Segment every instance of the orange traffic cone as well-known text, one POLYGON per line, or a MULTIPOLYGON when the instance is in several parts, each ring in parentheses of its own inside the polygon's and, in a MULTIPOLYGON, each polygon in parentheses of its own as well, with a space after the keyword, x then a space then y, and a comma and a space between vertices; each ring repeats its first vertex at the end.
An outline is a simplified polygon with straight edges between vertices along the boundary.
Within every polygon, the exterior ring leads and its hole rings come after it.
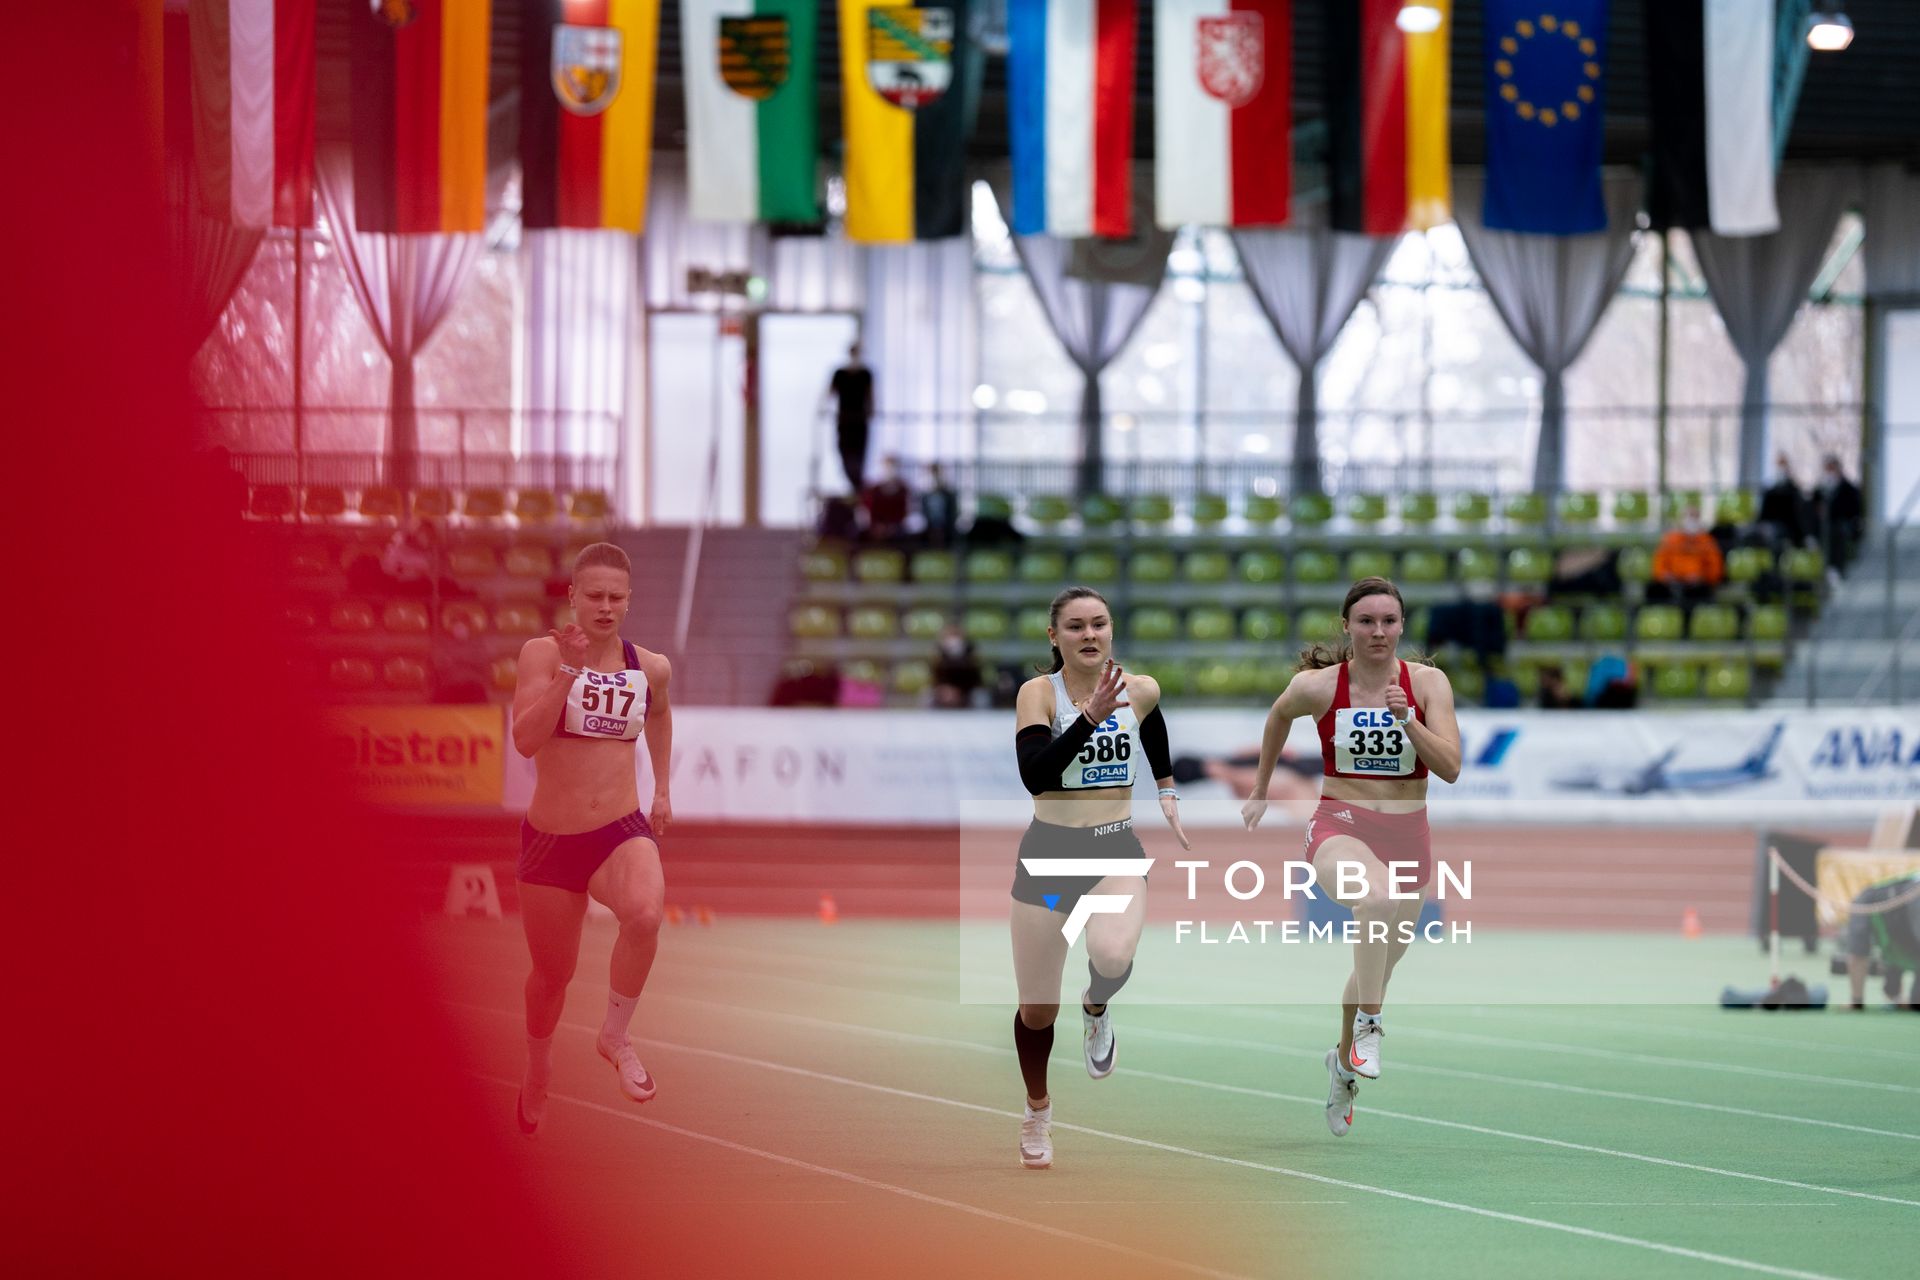
POLYGON ((1702 932, 1700 917, 1696 908, 1689 906, 1683 911, 1681 926, 1683 937, 1690 939, 1696 939, 1700 937, 1702 932))
POLYGON ((714 921, 714 914, 709 906, 699 906, 694 909, 697 922, 702 926, 711 926, 714 921))
POLYGON ((682 908, 677 905, 670 905, 665 906, 664 913, 665 921, 671 925, 680 925, 684 920, 682 908))
POLYGON ((837 906, 833 897, 827 893, 820 896, 818 913, 821 923, 829 925, 837 923, 838 917, 837 906))

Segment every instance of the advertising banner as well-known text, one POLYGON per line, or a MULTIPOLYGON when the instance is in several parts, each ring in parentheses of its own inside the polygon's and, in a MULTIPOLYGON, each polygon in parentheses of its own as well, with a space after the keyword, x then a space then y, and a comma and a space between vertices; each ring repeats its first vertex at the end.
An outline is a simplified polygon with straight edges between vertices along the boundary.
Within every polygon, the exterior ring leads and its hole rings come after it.
POLYGON ((499 806, 503 801, 504 761, 510 750, 505 734, 505 711, 498 705, 409 705, 331 707, 325 715, 329 745, 361 800, 397 806, 499 806))

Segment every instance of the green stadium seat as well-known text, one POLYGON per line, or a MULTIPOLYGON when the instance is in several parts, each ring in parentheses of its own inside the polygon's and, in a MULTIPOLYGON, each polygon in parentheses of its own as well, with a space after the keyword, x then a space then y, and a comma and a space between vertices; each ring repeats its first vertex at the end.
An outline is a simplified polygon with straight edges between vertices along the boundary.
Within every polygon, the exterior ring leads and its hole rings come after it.
POLYGON ((1068 562, 1064 553, 1051 550, 1028 550, 1021 555, 1018 566, 1017 575, 1019 580, 1026 583, 1057 584, 1062 582, 1067 574, 1068 562))
POLYGON ((1723 660, 1708 665, 1705 680, 1705 695, 1713 699, 1744 700, 1749 696, 1751 688, 1751 669, 1745 661, 1723 660))
POLYGON ((895 638, 898 631, 898 620, 894 610, 888 607, 875 605, 862 605, 849 610, 847 622, 849 635, 857 639, 870 640, 886 640, 895 638))
POLYGON ((1646 546, 1631 546, 1621 549, 1616 562, 1616 571, 1624 584, 1645 584, 1651 578, 1653 553, 1652 549, 1646 546))
POLYGON ((1458 703, 1478 703, 1484 698, 1486 679, 1479 667, 1460 664, 1447 669, 1447 675, 1458 703))
POLYGON ((1128 573, 1134 582, 1160 584, 1172 582, 1176 576, 1178 562, 1173 552, 1160 548, 1136 551, 1128 562, 1128 573))
POLYGON ((343 633, 364 633, 372 630, 376 621, 375 615, 370 605, 364 601, 350 599, 334 602, 329 611, 329 625, 332 630, 343 633))
POLYGON ((377 485, 367 487, 361 491, 358 507, 360 515, 372 519, 397 519, 405 510, 405 496, 397 487, 377 485))
POLYGON ((902 631, 907 637, 931 642, 939 636, 946 625, 947 619, 945 612, 937 608, 922 606, 908 609, 902 617, 902 631))
POLYGON ((1285 579, 1285 558, 1277 552, 1255 550, 1244 553, 1238 562, 1238 575, 1242 582, 1259 585, 1278 583, 1285 579))
POLYGON ((1702 604, 1695 607, 1688 622, 1688 635, 1691 640, 1707 642, 1730 642, 1738 639, 1740 634, 1740 615, 1737 609, 1729 605, 1713 604, 1702 604))
POLYGON ((1367 577, 1393 578, 1395 569, 1395 558, 1392 552, 1381 550, 1357 550, 1348 555, 1346 570, 1348 578, 1355 581, 1367 577))
POLYGON ((999 520, 1011 520, 1013 513, 1013 507, 1009 498, 1003 494, 982 492, 976 495, 974 506, 974 519, 999 520))
POLYGON ((1412 525, 1425 525, 1434 521, 1438 514, 1438 500, 1434 493, 1427 491, 1402 493, 1398 501, 1398 512, 1401 522, 1412 525))
POLYGON ((409 655, 393 655, 382 664, 382 679, 387 688, 404 691, 424 691, 430 682, 427 666, 417 658, 409 655))
POLYGON ((1558 643, 1571 640, 1574 633, 1574 621, 1572 611, 1564 605, 1546 604, 1531 609, 1526 615, 1524 626, 1524 636, 1529 642, 1558 643))
POLYGON ((1615 524, 1640 525, 1650 522, 1652 509, 1650 495, 1643 491, 1623 491, 1615 494, 1612 506, 1612 516, 1615 524))
POLYGON ((789 613, 789 629, 792 635, 798 638, 831 638, 840 634, 840 619, 837 611, 817 603, 794 607, 789 613))
POLYGON ((259 485, 252 489, 248 511, 253 517, 263 519, 282 519, 292 515, 295 508, 294 492, 289 485, 259 485))
POLYGON ((1288 631, 1286 614, 1280 610, 1262 607, 1246 609, 1241 616, 1240 635, 1242 639, 1255 642, 1271 642, 1284 640, 1288 631))
POLYGON ((1014 569, 1011 553, 1000 549, 980 548, 968 553, 964 562, 965 579, 971 583, 1003 583, 1012 580, 1014 569))
POLYGON ((1228 609, 1208 606, 1189 610, 1186 621, 1186 634, 1190 640, 1201 643, 1220 643, 1234 638, 1235 628, 1233 616, 1228 609))
POLYGON ((534 545, 520 545, 509 548, 504 559, 505 570, 508 575, 523 578, 547 580, 554 576, 555 567, 552 555, 546 547, 534 545))
POLYGON ((1483 548, 1467 547, 1460 550, 1455 557, 1456 577, 1463 583, 1494 583, 1498 581, 1500 572, 1500 563, 1495 552, 1483 548))
POLYGON ((1502 506, 1503 518, 1508 525, 1533 528, 1545 524, 1548 508, 1546 496, 1532 491, 1508 496, 1502 506))
POLYGON ((1301 609, 1295 616, 1293 633, 1298 643, 1304 646, 1316 643, 1334 644, 1339 642, 1342 632, 1339 610, 1322 608, 1301 609))
POLYGON ((550 523, 555 517, 560 507, 553 491, 541 489, 521 489, 516 492, 513 513, 517 521, 522 525, 550 523))
POLYGON ((967 607, 961 618, 961 627, 966 636, 977 641, 998 641, 1007 638, 1012 628, 1012 620, 1005 610, 979 605, 967 607))
POLYGON ((1226 552, 1208 549, 1189 552, 1184 559, 1181 570, 1181 577, 1189 583, 1202 584, 1218 584, 1228 581, 1232 562, 1226 552))
POLYGON ((1579 636, 1584 641, 1599 643, 1616 643, 1624 641, 1628 635, 1629 622, 1626 610, 1620 605, 1609 602, 1600 602, 1589 605, 1580 613, 1579 636))
POLYGON ((1445 553, 1429 548, 1416 548, 1406 552, 1401 559, 1399 580, 1404 584, 1431 584, 1444 583, 1448 576, 1448 561, 1445 553))
POLYGON ((1485 493, 1461 493, 1455 495, 1450 508, 1453 519, 1460 524, 1483 525, 1491 517, 1492 501, 1491 496, 1485 493))
POLYGON ((414 491, 411 498, 411 507, 414 515, 425 519, 444 519, 452 514, 454 507, 454 496, 451 490, 442 486, 434 486, 414 491))
POLYGON ((1669 523, 1679 520, 1689 508, 1697 508, 1705 515, 1710 515, 1711 509, 1707 503, 1704 494, 1699 489, 1676 489, 1665 492, 1662 504, 1662 518, 1669 523))
POLYGON ((905 568, 905 557, 901 551, 890 549, 868 549, 857 552, 853 559, 854 577, 862 583, 897 583, 903 580, 905 568))
POLYGON ((954 554, 944 550, 923 550, 914 553, 909 564, 910 579, 917 583, 951 583, 955 575, 956 561, 954 554))
POLYGON ((341 656, 333 659, 328 668, 328 680, 333 687, 344 690, 359 690, 369 688, 377 682, 377 671, 370 660, 356 656, 341 656))
POLYGON ((883 685, 887 673, 879 662, 865 658, 857 658, 842 662, 839 666, 840 673, 844 679, 877 687, 883 685))
POLYGON ((1287 503, 1278 496, 1251 493, 1246 497, 1243 507, 1243 517, 1248 523, 1263 526, 1271 525, 1285 515, 1287 510, 1287 503))
POLYGON ((1297 527, 1317 527, 1325 524, 1332 518, 1334 509, 1332 499, 1323 494, 1305 493, 1291 496, 1288 512, 1291 523, 1297 527))
POLYGON ((1824 555, 1816 548, 1792 548, 1782 557, 1780 567, 1786 579, 1795 585, 1818 584, 1824 582, 1825 566, 1824 555))
POLYGON ((1641 642, 1672 642, 1681 640, 1684 633, 1684 614, 1678 606, 1668 605, 1645 605, 1636 613, 1633 623, 1633 635, 1635 640, 1641 642))
POLYGON ((906 696, 918 696, 932 686, 932 669, 926 661, 915 659, 896 663, 892 668, 890 681, 893 692, 906 696))
POLYGON ((1295 583, 1301 584, 1328 584, 1338 582, 1340 573, 1340 560, 1335 554, 1323 551, 1311 550, 1296 552, 1291 559, 1295 583))
POLYGON ((327 519, 343 514, 346 508, 345 493, 338 486, 310 486, 304 491, 302 509, 307 517, 327 519))
POLYGON ((837 549, 814 547, 802 553, 800 565, 803 578, 810 582, 841 582, 847 579, 848 563, 846 555, 837 549))
POLYGON ((1119 577, 1119 559, 1113 552, 1102 550, 1084 550, 1074 555, 1068 573, 1074 584, 1098 587, 1110 585, 1119 577))
POLYGON ((1015 621, 1015 633, 1017 638, 1023 641, 1044 641, 1050 624, 1050 613, 1046 607, 1029 606, 1018 610, 1015 621))
POLYGON ((1195 693, 1204 698, 1226 698, 1236 696, 1237 688, 1237 672, 1230 663, 1214 662, 1200 665, 1193 675, 1193 688, 1195 693))
POLYGON ((1661 663, 1653 668, 1652 691, 1655 698, 1663 700, 1691 699, 1699 696, 1701 680, 1700 668, 1696 663, 1661 663))
POLYGON ((1080 502, 1080 514, 1083 526, 1088 529, 1105 529, 1120 520, 1123 514, 1122 505, 1118 499, 1103 493, 1087 494, 1080 502))
POLYGON ((1749 620, 1748 637, 1756 642, 1784 642, 1789 636, 1789 616, 1786 607, 1775 604, 1761 604, 1753 609, 1749 620))
POLYGON ((1728 552, 1725 561, 1725 577, 1727 585, 1739 588, 1750 588, 1752 584, 1769 572, 1774 566, 1774 555, 1766 548, 1752 547, 1736 547, 1728 552))
POLYGON ((597 523, 609 520, 612 512, 612 505, 608 494, 600 490, 580 490, 567 494, 567 510, 571 520, 584 523, 597 523))
POLYGON ((1712 522, 1716 524, 1746 525, 1752 523, 1757 513, 1757 504, 1754 493, 1748 490, 1733 490, 1720 493, 1715 499, 1712 510, 1712 522))
POLYGON ((467 580, 489 578, 499 573, 500 564, 492 549, 482 544, 464 543, 454 546, 448 553, 448 570, 454 577, 467 580))
POLYGON ((1388 513, 1388 505, 1386 496, 1382 494, 1354 494, 1349 497, 1346 503, 1346 513, 1349 519, 1355 523, 1369 525, 1376 524, 1384 520, 1388 513))
POLYGON ((1157 606, 1143 606, 1134 610, 1130 628, 1130 638, 1136 642, 1157 643, 1171 641, 1177 638, 1179 629, 1176 616, 1172 610, 1157 606))
POLYGON ((1056 525, 1068 518, 1073 512, 1072 504, 1066 496, 1058 494, 1034 494, 1026 498, 1026 515, 1037 523, 1048 526, 1056 525))
POLYGON ((1155 661, 1147 675, 1152 677, 1160 687, 1163 698, 1178 698, 1188 693, 1192 681, 1188 664, 1175 660, 1155 661))
POLYGON ((1192 518, 1195 524, 1204 527, 1213 527, 1224 521, 1228 514, 1228 502, 1225 496, 1217 493, 1200 493, 1195 495, 1192 508, 1192 518))
POLYGON ((488 487, 468 489, 463 495, 462 514, 469 520, 497 520, 505 515, 507 507, 505 492, 498 488, 488 487))
POLYGON ((1506 554, 1506 579, 1511 585, 1543 587, 1550 581, 1553 571, 1553 557, 1544 547, 1513 547, 1506 554))
POLYGON ((1150 526, 1165 526, 1172 518, 1174 509, 1171 497, 1163 493, 1135 495, 1128 503, 1128 516, 1131 521, 1150 526))
POLYGON ((519 636, 535 634, 546 629, 546 622, 540 602, 522 601, 503 601, 495 607, 492 619, 492 628, 498 635, 519 636))
POLYGON ((1582 491, 1567 491, 1560 494, 1557 501, 1557 517, 1562 524, 1575 525, 1590 525, 1597 521, 1600 511, 1600 499, 1597 493, 1582 491))

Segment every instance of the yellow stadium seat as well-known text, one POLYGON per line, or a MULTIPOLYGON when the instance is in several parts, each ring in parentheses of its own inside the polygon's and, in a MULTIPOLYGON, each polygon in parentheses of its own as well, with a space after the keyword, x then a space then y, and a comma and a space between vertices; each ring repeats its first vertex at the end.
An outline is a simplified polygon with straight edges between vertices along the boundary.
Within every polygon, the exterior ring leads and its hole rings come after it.
POLYGON ((331 518, 343 514, 346 508, 345 494, 337 486, 308 486, 303 497, 303 511, 306 516, 316 518, 331 518))
POLYGON ((547 629, 543 612, 537 604, 522 601, 504 602, 496 607, 493 619, 493 628, 499 634, 511 636, 527 636, 545 633, 547 629))
POLYGON ((416 658, 404 655, 396 655, 387 659, 382 668, 383 681, 389 688, 408 691, 424 691, 428 683, 427 667, 416 658))
POLYGON ((262 485, 253 488, 248 509, 251 515, 260 519, 282 519, 292 514, 294 509, 294 496, 291 488, 284 485, 262 485))
POLYGON ((451 492, 443 487, 430 487, 415 491, 412 497, 412 511, 414 515, 429 519, 440 519, 452 514, 454 500, 451 492))
POLYGON ((328 667, 328 681, 337 689, 356 690, 369 688, 376 683, 377 674, 371 661, 363 657, 351 656, 341 656, 333 659, 328 667))
POLYGON ((496 488, 483 487, 467 490, 462 499, 462 514, 470 519, 481 520, 499 519, 506 512, 506 497, 504 491, 496 488))
POLYGON ((373 610, 366 602, 358 600, 345 600, 334 603, 329 613, 329 626, 337 632, 357 633, 369 631, 375 626, 375 616, 373 610))
POLYGON ((513 576, 545 579, 553 576, 554 568, 552 556, 544 547, 532 546, 516 546, 508 550, 505 560, 506 572, 513 576))
POLYGON ((455 600, 444 603, 441 608, 440 621, 443 629, 450 629, 458 625, 464 625, 469 631, 478 634, 488 630, 488 618, 485 608, 476 602, 467 600, 455 600))
POLYGON ((424 603, 412 600, 397 600, 388 604, 383 611, 382 624, 387 631, 399 634, 423 634, 429 629, 429 615, 424 603))
POLYGON ((531 489, 517 491, 514 514, 522 524, 543 523, 551 521, 557 512, 557 502, 554 494, 548 490, 531 489))
POLYGON ((385 519, 396 518, 403 514, 405 506, 404 496, 399 489, 389 486, 371 486, 361 491, 358 508, 362 516, 374 519, 385 519))
POLYGON ((468 543, 454 546, 448 554, 448 563, 450 571, 456 578, 487 578, 499 573, 499 562, 493 551, 484 545, 468 543))
POLYGON ((610 505, 608 497, 603 491, 592 490, 571 493, 568 498, 568 507, 571 518, 582 521, 604 521, 610 517, 610 505))

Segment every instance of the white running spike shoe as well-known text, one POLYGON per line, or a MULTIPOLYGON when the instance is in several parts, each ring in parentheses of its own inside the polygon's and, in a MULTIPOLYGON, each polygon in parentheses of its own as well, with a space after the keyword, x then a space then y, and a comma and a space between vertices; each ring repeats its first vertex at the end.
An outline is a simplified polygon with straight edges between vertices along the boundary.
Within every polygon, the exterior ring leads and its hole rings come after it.
POLYGON ((1380 1039, 1383 1032, 1383 1026, 1377 1017, 1356 1016, 1352 1029, 1352 1042, 1347 1064, 1357 1075, 1370 1079, 1378 1079, 1381 1070, 1380 1053, 1380 1039))
POLYGON ((544 1115, 546 1100, 545 1088, 533 1092, 523 1085, 516 1098, 516 1121, 519 1131, 528 1138, 536 1136, 544 1115), (532 1106, 528 1105, 530 1092, 532 1096, 532 1106))
POLYGON ((1358 1078, 1352 1074, 1342 1075, 1338 1067, 1339 1050, 1336 1045, 1327 1052, 1325 1059, 1330 1078, 1330 1088, 1325 1110, 1328 1127, 1335 1137, 1344 1136, 1352 1126, 1354 1115, 1354 1103, 1358 1090, 1358 1078))
POLYGON ((1083 993, 1082 1003, 1084 1060, 1090 1077, 1097 1080, 1111 1075, 1117 1062, 1117 1041, 1112 1028, 1112 1011, 1109 1003, 1098 1016, 1086 1012, 1087 993, 1083 993))
POLYGON ((655 1084, 651 1076, 640 1063, 630 1041, 623 1040, 614 1045, 601 1038, 595 1043, 599 1054, 614 1066, 622 1092, 632 1101, 639 1103, 649 1101, 655 1094, 655 1084))
POLYGON ((1037 1112, 1029 1104, 1024 1104, 1019 1150, 1021 1164, 1028 1169, 1045 1169, 1051 1166, 1053 1159, 1053 1147, 1051 1139, 1051 1103, 1037 1112))

